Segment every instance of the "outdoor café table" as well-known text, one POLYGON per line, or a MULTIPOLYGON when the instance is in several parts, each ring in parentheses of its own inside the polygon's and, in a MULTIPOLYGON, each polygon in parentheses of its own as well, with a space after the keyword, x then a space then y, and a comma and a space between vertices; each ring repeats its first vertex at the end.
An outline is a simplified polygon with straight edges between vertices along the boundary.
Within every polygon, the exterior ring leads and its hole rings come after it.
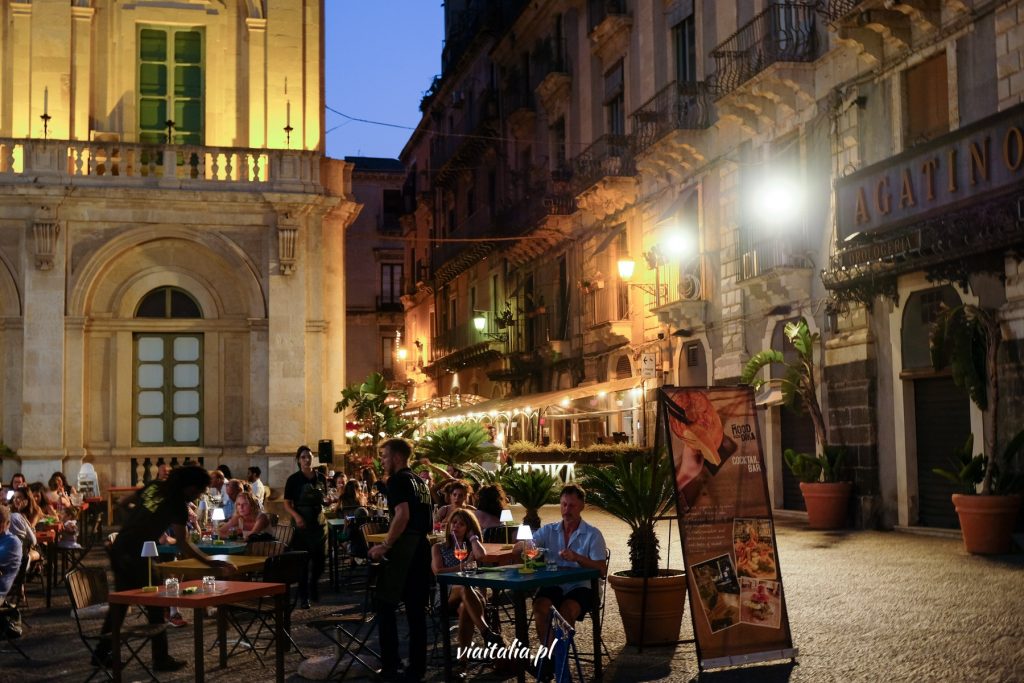
POLYGON ((185 580, 201 579, 205 576, 211 575, 220 578, 229 578, 262 571, 266 560, 266 556, 241 555, 212 555, 211 559, 229 562, 234 568, 219 567, 214 568, 197 559, 187 559, 155 564, 154 568, 161 578, 173 575, 185 580))
MULTIPOLYGON (((217 554, 236 555, 245 553, 247 545, 245 542, 234 542, 226 541, 218 544, 213 542, 205 542, 193 543, 199 550, 206 554, 217 554)), ((175 544, 162 544, 158 546, 159 555, 175 555, 179 554, 179 547, 175 544)))
MULTIPOLYGON (((387 537, 387 532, 381 532, 383 533, 369 534, 366 535, 366 539, 368 543, 378 544, 386 541, 387 537)), ((431 545, 434 545, 444 540, 444 534, 428 534, 427 538, 431 545)))
MULTIPOLYGON (((529 624, 526 611, 526 596, 541 587, 575 582, 589 579, 595 595, 599 595, 600 572, 596 569, 576 568, 560 568, 554 571, 538 570, 525 575, 512 568, 499 571, 480 571, 474 575, 464 575, 460 572, 437 574, 436 579, 442 591, 454 585, 472 586, 477 588, 510 591, 513 597, 516 637, 522 647, 529 647, 529 624)), ((596 601, 591 613, 595 659, 595 680, 600 680, 602 673, 602 664, 600 654, 601 630, 600 611, 596 601)), ((450 629, 442 627, 445 676, 445 681, 453 681, 450 629)), ((448 601, 441 599, 441 625, 448 624, 448 601)), ((518 679, 521 683, 525 681, 524 667, 520 666, 518 670, 518 679)))
POLYGON ((276 659, 276 683, 283 683, 285 646, 289 642, 284 633, 285 620, 286 584, 227 581, 217 581, 217 594, 202 593, 202 581, 191 581, 180 584, 181 593, 177 596, 168 596, 162 586, 157 591, 149 592, 139 589, 109 593, 108 598, 115 625, 111 638, 113 659, 113 680, 117 683, 121 681, 120 626, 130 605, 169 607, 176 607, 180 610, 193 608, 195 678, 196 682, 205 680, 204 660, 203 613, 207 607, 217 607, 217 627, 219 642, 219 662, 222 669, 227 666, 226 616, 223 607, 254 598, 274 596, 276 659), (186 595, 183 590, 195 586, 200 591, 186 595))
POLYGON ((47 609, 51 607, 52 589, 56 581, 57 567, 56 533, 53 529, 35 531, 37 542, 41 547, 42 553, 45 558, 45 564, 43 568, 43 577, 45 585, 45 601, 47 609))
POLYGON ((515 547, 509 544, 493 543, 481 543, 484 549, 486 554, 479 562, 487 565, 506 565, 515 563, 519 559, 513 548, 515 547))

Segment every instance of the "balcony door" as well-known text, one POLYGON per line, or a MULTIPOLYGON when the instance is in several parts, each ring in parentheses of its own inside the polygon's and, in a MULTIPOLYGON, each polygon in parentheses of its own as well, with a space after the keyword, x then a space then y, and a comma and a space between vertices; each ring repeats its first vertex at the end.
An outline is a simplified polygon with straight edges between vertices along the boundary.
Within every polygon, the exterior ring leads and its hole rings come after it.
POLYGON ((137 101, 139 141, 145 144, 202 144, 204 109, 203 95, 204 67, 203 32, 197 28, 143 26, 138 31, 138 68, 137 101))

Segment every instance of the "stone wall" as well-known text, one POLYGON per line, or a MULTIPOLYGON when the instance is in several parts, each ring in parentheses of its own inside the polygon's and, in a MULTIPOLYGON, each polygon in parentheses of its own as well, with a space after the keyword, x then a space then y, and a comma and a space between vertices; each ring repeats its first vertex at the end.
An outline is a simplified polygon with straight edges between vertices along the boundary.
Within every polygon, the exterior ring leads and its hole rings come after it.
POLYGON ((827 395, 827 413, 826 418, 829 443, 846 448, 845 472, 854 482, 855 523, 858 528, 874 526, 879 495, 879 478, 876 398, 877 386, 876 378, 877 364, 874 358, 860 361, 827 367, 824 372, 824 384, 827 395))

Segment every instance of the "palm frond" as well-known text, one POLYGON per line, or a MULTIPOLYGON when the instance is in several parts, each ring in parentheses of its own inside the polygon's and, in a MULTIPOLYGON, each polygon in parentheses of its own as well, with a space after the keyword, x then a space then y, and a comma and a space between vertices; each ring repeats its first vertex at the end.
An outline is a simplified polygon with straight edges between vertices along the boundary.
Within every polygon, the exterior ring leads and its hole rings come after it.
POLYGON ((758 376, 761 369, 773 363, 784 363, 784 358, 782 353, 775 350, 769 349, 756 354, 749 359, 741 372, 740 383, 750 385, 756 390, 761 388, 766 382, 758 376))

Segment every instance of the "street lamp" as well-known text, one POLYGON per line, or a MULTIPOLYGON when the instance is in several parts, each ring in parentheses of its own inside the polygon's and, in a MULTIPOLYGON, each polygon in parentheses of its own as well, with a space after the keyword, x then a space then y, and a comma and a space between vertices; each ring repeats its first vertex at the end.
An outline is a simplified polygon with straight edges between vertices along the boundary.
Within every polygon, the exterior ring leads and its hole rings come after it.
POLYGON ((473 319, 473 323, 476 330, 481 332, 485 330, 486 324, 486 317, 482 313, 478 313, 473 319))
MULTIPOLYGON (((636 283, 630 282, 633 276, 635 269, 635 262, 628 254, 621 257, 617 263, 618 272, 621 280, 629 286, 638 288, 656 299, 656 306, 662 298, 667 298, 668 290, 667 285, 660 284, 660 274, 655 266, 655 282, 653 285, 648 283, 636 283)), ((645 258, 650 265, 652 261, 650 256, 645 253, 645 258)))

